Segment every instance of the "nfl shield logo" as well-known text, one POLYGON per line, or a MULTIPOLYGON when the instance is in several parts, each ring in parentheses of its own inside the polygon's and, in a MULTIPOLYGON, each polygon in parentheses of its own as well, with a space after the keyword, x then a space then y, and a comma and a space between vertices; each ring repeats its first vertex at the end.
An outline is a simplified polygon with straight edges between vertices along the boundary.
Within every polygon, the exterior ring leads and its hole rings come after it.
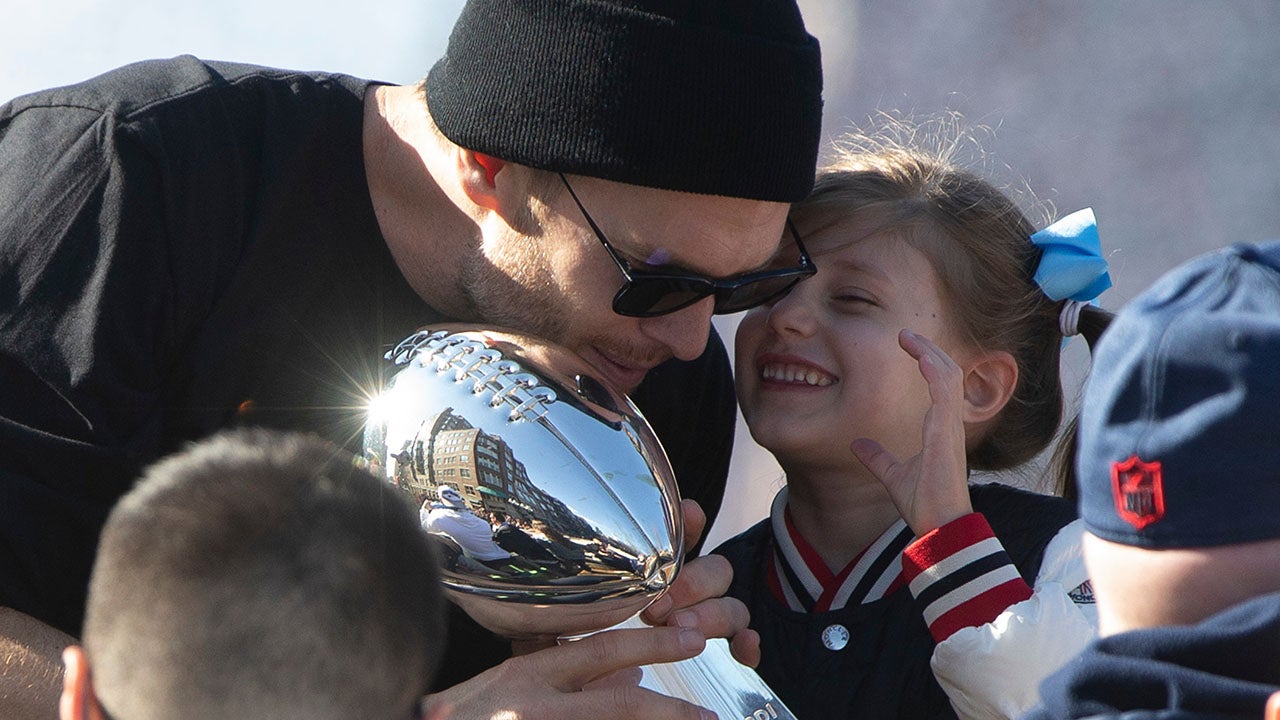
POLYGON ((1113 463, 1111 471, 1113 494, 1117 511, 1122 519, 1140 530, 1162 518, 1165 511, 1163 494, 1161 465, 1159 461, 1151 462, 1144 462, 1135 454, 1125 461, 1113 463))

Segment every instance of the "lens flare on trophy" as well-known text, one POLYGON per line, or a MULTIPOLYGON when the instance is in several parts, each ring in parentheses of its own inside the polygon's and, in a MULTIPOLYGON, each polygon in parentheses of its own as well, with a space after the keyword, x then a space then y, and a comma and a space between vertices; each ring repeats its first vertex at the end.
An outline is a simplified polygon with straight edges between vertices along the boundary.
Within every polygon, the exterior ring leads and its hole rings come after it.
POLYGON ((369 468, 418 502, 424 529, 435 539, 446 591, 470 616, 493 631, 511 638, 547 638, 579 635, 609 627, 641 611, 669 586, 681 565, 683 533, 676 482, 668 460, 651 428, 627 397, 598 378, 588 363, 572 352, 535 337, 495 328, 441 326, 414 333, 386 355, 397 370, 382 393, 371 401, 364 435, 364 459, 369 468))

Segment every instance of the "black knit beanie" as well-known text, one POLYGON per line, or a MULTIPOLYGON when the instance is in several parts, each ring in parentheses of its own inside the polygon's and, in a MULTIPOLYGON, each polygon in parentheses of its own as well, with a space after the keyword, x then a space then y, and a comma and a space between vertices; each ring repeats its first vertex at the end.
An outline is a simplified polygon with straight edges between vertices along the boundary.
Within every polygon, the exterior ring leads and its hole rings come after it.
POLYGON ((439 129, 457 145, 528 166, 665 189, 785 202, 802 200, 812 187, 821 126, 821 68, 818 41, 806 32, 795 0, 469 0, 452 32, 445 56, 433 67, 426 81, 427 104, 439 129))

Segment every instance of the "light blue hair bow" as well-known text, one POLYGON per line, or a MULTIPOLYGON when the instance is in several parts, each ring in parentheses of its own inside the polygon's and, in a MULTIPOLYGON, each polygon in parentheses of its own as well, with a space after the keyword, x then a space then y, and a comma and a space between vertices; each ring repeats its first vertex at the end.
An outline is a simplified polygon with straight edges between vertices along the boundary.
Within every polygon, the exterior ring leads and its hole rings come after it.
POLYGON ((1069 298, 1081 302, 1091 302, 1112 285, 1107 263, 1101 254, 1101 247, 1094 214, 1090 207, 1070 214, 1031 236, 1031 242, 1044 250, 1033 279, 1049 299, 1056 301, 1069 298))

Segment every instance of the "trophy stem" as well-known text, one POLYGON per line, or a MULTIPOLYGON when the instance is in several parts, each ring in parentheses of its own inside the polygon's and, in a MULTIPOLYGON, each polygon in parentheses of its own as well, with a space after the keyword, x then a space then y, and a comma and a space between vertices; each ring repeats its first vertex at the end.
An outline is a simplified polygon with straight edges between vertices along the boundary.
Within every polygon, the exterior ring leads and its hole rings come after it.
MULTIPOLYGON (((716 712, 721 720, 797 720, 795 716, 776 694, 752 668, 741 664, 733 658, 727 641, 721 638, 709 638, 702 653, 692 658, 678 662, 644 666, 641 686, 666 695, 683 699, 716 712)), ((630 628, 647 627, 637 616, 617 626, 630 628)))

